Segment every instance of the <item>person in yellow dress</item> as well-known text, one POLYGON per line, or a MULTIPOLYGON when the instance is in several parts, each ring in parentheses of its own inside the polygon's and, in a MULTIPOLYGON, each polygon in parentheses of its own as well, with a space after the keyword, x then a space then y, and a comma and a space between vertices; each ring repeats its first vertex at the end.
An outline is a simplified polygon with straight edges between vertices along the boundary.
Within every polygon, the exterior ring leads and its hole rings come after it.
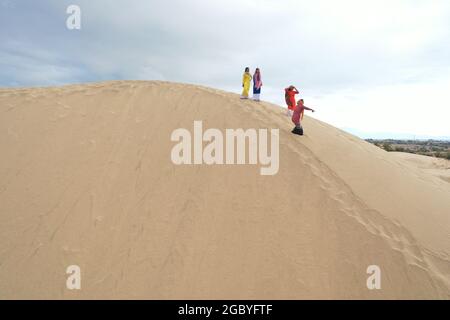
POLYGON ((243 76, 242 84, 243 90, 241 95, 241 99, 248 99, 249 97, 249 91, 252 78, 249 67, 246 67, 243 76))

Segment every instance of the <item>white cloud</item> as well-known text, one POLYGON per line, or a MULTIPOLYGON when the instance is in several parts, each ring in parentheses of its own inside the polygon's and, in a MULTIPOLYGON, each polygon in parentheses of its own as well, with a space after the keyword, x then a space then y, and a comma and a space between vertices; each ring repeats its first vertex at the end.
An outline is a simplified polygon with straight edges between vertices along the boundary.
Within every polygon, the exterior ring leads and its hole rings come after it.
POLYGON ((450 81, 448 79, 430 83, 421 83, 402 85, 383 86, 368 88, 360 88, 350 89, 323 97, 312 97, 304 104, 316 107, 318 112, 312 116, 329 123, 333 123, 337 126, 343 128, 358 128, 367 132, 386 132, 413 133, 423 135, 450 136, 449 126, 450 112, 449 106, 450 96, 450 81))

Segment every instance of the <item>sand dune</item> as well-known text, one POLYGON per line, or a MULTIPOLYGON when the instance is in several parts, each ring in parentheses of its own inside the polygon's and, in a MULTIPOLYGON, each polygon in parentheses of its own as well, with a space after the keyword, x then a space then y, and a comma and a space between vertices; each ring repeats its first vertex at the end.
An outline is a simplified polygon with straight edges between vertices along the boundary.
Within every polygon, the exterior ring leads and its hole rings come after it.
POLYGON ((240 101, 238 95, 203 87, 163 82, 114 81, 52 88, 0 89, 0 298, 78 299, 83 298, 187 298, 280 299, 341 298, 345 299, 450 298, 450 184, 409 162, 322 122, 305 117, 306 136, 291 135, 292 124, 279 107, 264 102, 240 101), (178 128, 192 128, 193 120, 201 120, 209 128, 280 128, 280 165, 278 175, 260 176, 259 167, 251 165, 175 165, 170 161, 171 133, 178 128), (66 285, 66 267, 73 264, 81 266, 82 290, 67 290, 66 285), (381 267, 381 290, 368 290, 366 269, 370 264, 381 267))
POLYGON ((445 181, 450 183, 450 161, 446 159, 438 158, 427 156, 420 155, 401 152, 392 152, 391 154, 398 158, 402 164, 406 164, 414 167, 419 169, 419 173, 421 170, 428 179, 433 176, 437 178, 445 181))

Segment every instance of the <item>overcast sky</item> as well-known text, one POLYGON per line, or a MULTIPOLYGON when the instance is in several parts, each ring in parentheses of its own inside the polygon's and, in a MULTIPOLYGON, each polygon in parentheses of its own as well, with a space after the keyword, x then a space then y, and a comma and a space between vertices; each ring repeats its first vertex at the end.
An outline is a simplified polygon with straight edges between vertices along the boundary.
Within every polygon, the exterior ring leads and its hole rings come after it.
POLYGON ((37 86, 117 79, 164 80, 200 84, 240 93, 243 67, 261 68, 263 80, 262 99, 284 105, 284 87, 293 84, 299 88, 306 105, 317 109, 314 117, 341 128, 351 128, 363 132, 377 132, 408 133, 420 135, 450 136, 450 0, 365 1, 361 0, 320 1, 280 0, 180 0, 164 1, 142 0, 0 0, 0 86, 37 86), (71 3, 81 7, 81 30, 68 30, 66 26, 66 9, 71 3))

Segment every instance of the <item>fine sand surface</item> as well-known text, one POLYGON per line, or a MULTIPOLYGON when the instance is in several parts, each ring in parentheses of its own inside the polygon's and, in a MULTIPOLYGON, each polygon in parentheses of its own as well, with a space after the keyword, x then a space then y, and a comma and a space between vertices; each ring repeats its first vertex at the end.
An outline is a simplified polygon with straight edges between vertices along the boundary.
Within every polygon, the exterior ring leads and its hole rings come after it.
POLYGON ((443 180, 450 183, 450 160, 445 159, 407 153, 397 152, 390 153, 394 155, 403 163, 411 165, 416 168, 418 168, 426 174, 423 174, 429 178, 432 176, 443 180))
POLYGON ((115 81, 50 88, 18 89, 0 89, 0 298, 77 299, 105 298, 186 299, 311 299, 450 298, 450 183, 407 159, 389 153, 329 125, 305 116, 303 137, 291 135, 292 124, 281 108, 265 102, 241 101, 237 95, 203 87, 163 82, 115 81), (193 132, 193 120, 202 120, 204 128, 280 128, 280 169, 275 176, 260 176, 260 165, 174 165, 170 159, 172 130, 186 128, 193 132), (67 290, 65 269, 70 265, 81 266, 82 290, 67 290), (367 290, 368 265, 378 265, 381 269, 381 290, 367 290))

